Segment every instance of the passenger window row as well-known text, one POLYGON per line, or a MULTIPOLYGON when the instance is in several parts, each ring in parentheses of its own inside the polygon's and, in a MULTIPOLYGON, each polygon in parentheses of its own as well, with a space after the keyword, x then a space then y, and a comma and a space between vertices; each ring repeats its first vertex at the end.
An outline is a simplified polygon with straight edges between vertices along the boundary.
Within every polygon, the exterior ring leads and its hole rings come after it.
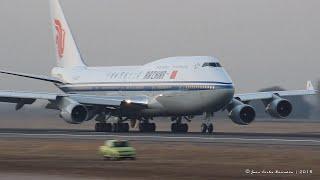
POLYGON ((189 85, 191 86, 186 86, 187 89, 214 89, 214 86, 206 85, 189 85))

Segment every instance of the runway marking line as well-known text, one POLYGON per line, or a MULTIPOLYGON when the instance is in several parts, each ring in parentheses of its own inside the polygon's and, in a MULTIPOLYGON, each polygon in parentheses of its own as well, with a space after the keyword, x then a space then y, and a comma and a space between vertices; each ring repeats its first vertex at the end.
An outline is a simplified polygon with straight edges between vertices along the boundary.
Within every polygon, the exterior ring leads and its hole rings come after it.
POLYGON ((118 135, 102 135, 97 134, 93 135, 73 134, 35 134, 17 133, 0 133, 0 135, 13 135, 19 136, 17 135, 30 136, 50 136, 52 137, 57 136, 76 137, 111 137, 130 138, 148 138, 167 139, 189 139, 208 140, 230 140, 249 141, 269 141, 298 142, 309 142, 320 143, 320 140, 304 139, 285 139, 267 138, 259 138, 261 139, 255 138, 229 138, 209 137, 196 137, 192 136, 188 137, 184 137, 178 136, 179 137, 163 136, 157 136, 159 135, 153 136, 138 136, 118 135))

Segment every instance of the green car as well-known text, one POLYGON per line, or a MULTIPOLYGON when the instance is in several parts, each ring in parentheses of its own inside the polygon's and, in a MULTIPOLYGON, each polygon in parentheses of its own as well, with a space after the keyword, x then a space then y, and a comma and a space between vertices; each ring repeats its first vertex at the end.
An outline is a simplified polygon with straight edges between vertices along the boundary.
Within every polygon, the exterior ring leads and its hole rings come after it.
POLYGON ((132 147, 130 146, 128 141, 120 140, 107 140, 103 146, 100 146, 99 151, 99 153, 103 155, 104 159, 109 159, 116 160, 124 158, 135 159, 136 159, 136 150, 132 147))

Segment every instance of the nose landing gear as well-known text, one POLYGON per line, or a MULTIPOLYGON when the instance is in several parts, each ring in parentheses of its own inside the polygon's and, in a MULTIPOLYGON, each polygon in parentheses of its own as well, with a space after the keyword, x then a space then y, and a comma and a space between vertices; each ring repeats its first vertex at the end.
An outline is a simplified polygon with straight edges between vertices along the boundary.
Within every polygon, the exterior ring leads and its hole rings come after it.
POLYGON ((206 112, 203 117, 203 122, 201 126, 201 133, 205 133, 212 134, 214 129, 213 122, 214 113, 210 112, 206 112))

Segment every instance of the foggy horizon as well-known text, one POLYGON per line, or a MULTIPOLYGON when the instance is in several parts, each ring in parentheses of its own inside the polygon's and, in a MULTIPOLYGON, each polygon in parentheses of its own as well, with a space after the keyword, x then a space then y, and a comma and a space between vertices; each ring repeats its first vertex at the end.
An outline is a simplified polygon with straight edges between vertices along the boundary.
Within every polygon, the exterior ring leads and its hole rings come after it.
MULTIPOLYGON (((232 0, 203 0, 199 1, 191 0, 167 0, 159 1, 139 0, 135 1, 125 0, 61 0, 62 6, 85 62, 91 66, 132 65, 141 65, 162 58, 173 56, 189 56, 193 55, 214 56, 218 58, 231 76, 236 86, 238 92, 253 92, 265 87, 280 86, 286 89, 303 89, 307 80, 315 80, 319 78, 319 68, 320 62, 317 58, 320 51, 320 26, 318 9, 320 1, 312 0, 305 1, 297 0, 244 0, 240 1, 232 0)), ((0 36, 1 69, 28 73, 50 75, 50 69, 55 66, 54 44, 49 17, 49 1, 37 0, 2 0, 0 4, 0 16, 5 24, 1 25, 0 36)), ((49 83, 9 76, 1 75, 1 90, 58 91, 56 87, 49 83)))

